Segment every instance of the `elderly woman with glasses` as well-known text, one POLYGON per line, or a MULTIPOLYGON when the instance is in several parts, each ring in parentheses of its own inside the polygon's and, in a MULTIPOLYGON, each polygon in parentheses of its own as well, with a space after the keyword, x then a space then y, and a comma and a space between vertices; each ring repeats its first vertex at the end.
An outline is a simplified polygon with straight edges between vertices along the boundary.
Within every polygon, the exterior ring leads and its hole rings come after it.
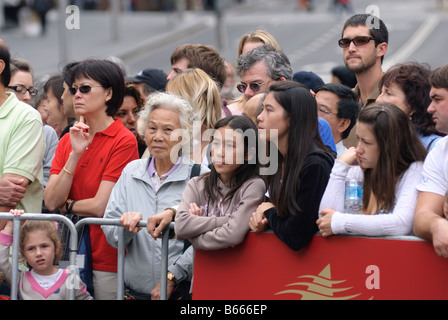
MULTIPOLYGON (((183 192, 191 177, 210 170, 206 167, 197 165, 189 156, 192 144, 193 122, 196 118, 196 113, 187 101, 172 94, 159 92, 151 94, 138 120, 138 132, 145 140, 151 157, 132 162, 126 166, 120 178, 112 191, 105 213, 106 218, 118 218, 125 229, 125 242, 126 250, 124 279, 127 297, 140 300, 151 299, 158 299, 160 295, 161 255, 161 241, 158 237, 165 226, 171 222, 182 197, 183 192), (137 224, 142 219, 147 220, 147 231, 141 231, 137 224)), ((181 292, 188 296, 193 263, 192 248, 185 251, 184 242, 171 239, 169 243, 168 264, 168 287, 167 294, 169 298, 179 297, 181 292), (171 294, 176 287, 175 294, 171 294)), ((110 244, 118 246, 119 227, 103 226, 103 230, 110 244)))
MULTIPOLYGON (((85 60, 76 65, 72 71, 72 85, 69 90, 73 98, 73 102, 76 114, 80 116, 80 121, 70 128, 70 133, 62 137, 56 149, 55 155, 50 173, 50 178, 44 193, 45 204, 52 212, 58 209, 63 213, 67 213, 83 217, 103 217, 110 194, 124 167, 131 161, 139 158, 136 138, 122 123, 121 119, 114 120, 113 116, 121 105, 123 101, 124 91, 124 77, 119 66, 108 60, 85 60)), ((95 299, 116 299, 116 279, 117 251, 108 244, 100 226, 92 225, 89 233, 92 252, 93 284, 95 299)))

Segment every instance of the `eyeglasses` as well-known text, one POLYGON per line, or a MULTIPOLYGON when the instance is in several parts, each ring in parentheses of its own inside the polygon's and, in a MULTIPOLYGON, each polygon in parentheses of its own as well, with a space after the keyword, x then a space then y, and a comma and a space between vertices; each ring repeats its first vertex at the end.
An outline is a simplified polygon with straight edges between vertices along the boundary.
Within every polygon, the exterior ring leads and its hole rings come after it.
POLYGON ((327 115, 331 114, 337 116, 335 117, 339 117, 337 113, 333 113, 331 112, 325 107, 321 105, 321 106, 318 107, 318 113, 319 113, 324 116, 327 115))
POLYGON ((8 86, 7 88, 11 89, 18 93, 23 94, 24 94, 28 91, 31 96, 36 96, 38 92, 38 90, 33 88, 29 88, 29 89, 22 86, 8 86))
POLYGON ((349 47, 351 42, 352 42, 356 45, 354 46, 363 46, 367 44, 372 40, 376 40, 374 38, 367 36, 358 36, 356 37, 351 39, 349 38, 343 38, 338 41, 338 45, 342 48, 346 48, 349 47))
MULTIPOLYGON (((268 82, 260 83, 254 82, 250 82, 249 84, 249 88, 254 92, 258 92, 260 89, 260 87, 266 83, 268 82)), ((236 86, 239 92, 244 93, 246 90, 248 85, 245 83, 241 83, 236 86)))
POLYGON ((77 93, 78 89, 80 93, 85 94, 90 92, 93 87, 103 87, 100 85, 95 86, 83 85, 78 88, 74 87, 70 87, 69 89, 69 93, 72 95, 74 95, 77 93))

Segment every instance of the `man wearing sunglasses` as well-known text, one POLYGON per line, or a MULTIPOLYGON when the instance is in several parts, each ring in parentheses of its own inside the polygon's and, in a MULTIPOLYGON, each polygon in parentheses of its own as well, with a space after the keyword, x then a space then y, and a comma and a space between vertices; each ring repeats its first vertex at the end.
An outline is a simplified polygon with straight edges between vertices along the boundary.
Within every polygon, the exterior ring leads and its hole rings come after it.
MULTIPOLYGON (((383 75, 382 62, 388 48, 388 31, 386 26, 382 20, 377 17, 367 14, 355 14, 346 21, 343 28, 341 40, 339 39, 338 44, 343 50, 343 56, 344 62, 347 68, 356 74, 357 84, 353 90, 358 95, 360 104, 364 107, 374 102, 379 95, 378 83, 383 75)), ((347 148, 358 144, 354 134, 356 130, 352 130, 351 133, 344 143, 347 148)))
MULTIPOLYGON (((43 193, 43 169, 42 162, 45 150, 45 145, 42 120, 39 112, 25 103, 18 100, 15 94, 5 91, 9 84, 11 76, 10 61, 10 53, 4 42, 0 39, 0 157, 0 212, 6 212, 14 208, 22 209, 26 212, 34 213, 41 212, 43 193)), ((6 221, 0 219, 0 231, 4 228, 6 221)))
POLYGON ((246 102, 248 100, 256 94, 268 91, 269 86, 278 81, 292 80, 293 75, 293 71, 288 58, 284 53, 268 45, 262 45, 252 50, 238 58, 236 71, 241 80, 240 84, 237 85, 237 88, 244 96, 246 102))

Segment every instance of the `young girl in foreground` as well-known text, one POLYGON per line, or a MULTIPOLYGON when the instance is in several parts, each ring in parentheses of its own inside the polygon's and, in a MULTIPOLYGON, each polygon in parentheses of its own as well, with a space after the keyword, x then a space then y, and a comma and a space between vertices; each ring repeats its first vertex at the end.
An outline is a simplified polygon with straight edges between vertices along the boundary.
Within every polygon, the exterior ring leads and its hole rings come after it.
POLYGON ((252 215, 250 222, 250 226, 253 231, 260 232, 270 227, 278 238, 294 250, 298 250, 308 244, 317 231, 316 221, 318 217, 318 210, 320 201, 326 187, 334 161, 321 139, 318 127, 317 103, 310 91, 294 80, 274 83, 270 88, 264 100, 262 113, 258 116, 260 137, 265 138, 270 147, 275 146, 278 151, 278 166, 275 174, 267 176, 269 196, 270 202, 263 202, 252 215))
POLYGON ((335 163, 325 192, 320 207, 321 218, 317 221, 320 233, 325 237, 333 234, 348 233, 356 233, 369 236, 404 235, 410 234, 412 230, 414 213, 417 197, 416 185, 420 182, 423 162, 426 155, 426 151, 419 138, 417 132, 408 115, 394 105, 387 103, 376 103, 363 109, 359 114, 356 131, 359 141, 357 147, 348 149, 335 163), (363 199, 362 214, 344 214, 344 194, 346 178, 363 181, 363 199))
MULTIPOLYGON (((18 293, 21 300, 68 300, 71 286, 76 286, 76 292, 75 296, 76 300, 91 300, 92 298, 78 276, 75 278, 69 274, 69 269, 60 269, 56 266, 60 257, 61 252, 60 249, 61 245, 56 227, 54 223, 50 221, 41 221, 27 220, 21 228, 19 247, 20 251, 31 271, 23 272, 19 272, 19 288, 18 293)), ((9 248, 12 243, 13 220, 8 220, 7 224, 4 230, 0 232, 0 271, 5 272, 7 285, 11 285, 12 272, 9 260, 9 248)), ((24 212, 21 210, 10 210, 15 215, 19 215, 24 212)))
POLYGON ((258 176, 257 143, 258 138, 256 125, 246 116, 229 116, 218 121, 213 132, 211 153, 212 161, 211 171, 190 180, 183 194, 175 219, 175 232, 179 240, 188 239, 195 249, 217 249, 236 246, 243 241, 249 229, 248 223, 251 214, 263 200, 266 190, 264 181, 258 176))

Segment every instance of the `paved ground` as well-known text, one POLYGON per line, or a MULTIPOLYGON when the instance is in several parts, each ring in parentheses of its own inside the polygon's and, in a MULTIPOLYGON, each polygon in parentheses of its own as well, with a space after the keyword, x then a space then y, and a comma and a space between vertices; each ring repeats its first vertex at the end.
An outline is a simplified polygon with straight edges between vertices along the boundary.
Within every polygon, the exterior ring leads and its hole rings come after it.
MULTIPOLYGON (((181 15, 177 13, 149 12, 123 12, 117 21, 118 39, 113 38, 113 17, 109 12, 81 11, 79 17, 79 29, 66 29, 65 22, 72 17, 70 13, 62 15, 55 11, 49 15, 48 32, 43 36, 38 35, 38 22, 27 23, 24 27, 0 32, 0 37, 6 41, 13 56, 27 59, 33 67, 37 78, 41 76, 59 72, 67 62, 92 57, 102 57, 115 56, 121 58, 129 67, 128 74, 133 74, 148 66, 169 70, 169 55, 178 44, 188 42, 202 42, 218 47, 216 32, 216 18, 213 12, 185 12, 181 15), (66 44, 66 56, 62 55, 61 42, 66 44)), ((339 35, 341 29, 336 18, 328 9, 329 0, 314 0, 317 8, 310 14, 296 10, 296 0, 246 0, 244 5, 235 5, 225 12, 224 21, 227 38, 227 47, 221 50, 221 54, 230 61, 235 60, 237 43, 243 33, 260 28, 266 29, 275 35, 297 70, 310 69, 322 75, 334 65, 341 62, 340 49, 334 44, 339 35)), ((398 0, 392 2, 385 0, 376 0, 372 2, 381 9, 381 18, 385 19, 391 34, 391 43, 386 62, 411 58, 430 63, 435 66, 444 64, 446 60, 440 58, 446 50, 445 31, 448 24, 448 10, 436 10, 436 1, 398 0)), ((353 1, 356 12, 363 12, 370 2, 366 0, 353 1)))
MULTIPOLYGON (((61 26, 57 12, 50 13, 51 20, 45 35, 40 35, 38 22, 32 21, 20 28, 2 31, 0 36, 7 44, 13 57, 19 57, 28 60, 33 67, 37 77, 47 74, 55 73, 61 70, 65 63, 74 60, 79 60, 91 57, 105 57, 114 56, 124 59, 128 59, 144 50, 149 49, 180 38, 196 31, 209 21, 211 14, 185 12, 182 16, 178 13, 142 12, 125 13, 121 14, 118 20, 114 20, 111 14, 107 12, 80 11, 79 29, 68 29, 61 26), (114 21, 118 22, 118 37, 114 39, 111 26, 114 21), (63 57, 60 44, 65 42, 67 55, 63 57), (61 35, 65 41, 61 41, 61 35)), ((67 13, 62 22, 71 17, 67 13)))

